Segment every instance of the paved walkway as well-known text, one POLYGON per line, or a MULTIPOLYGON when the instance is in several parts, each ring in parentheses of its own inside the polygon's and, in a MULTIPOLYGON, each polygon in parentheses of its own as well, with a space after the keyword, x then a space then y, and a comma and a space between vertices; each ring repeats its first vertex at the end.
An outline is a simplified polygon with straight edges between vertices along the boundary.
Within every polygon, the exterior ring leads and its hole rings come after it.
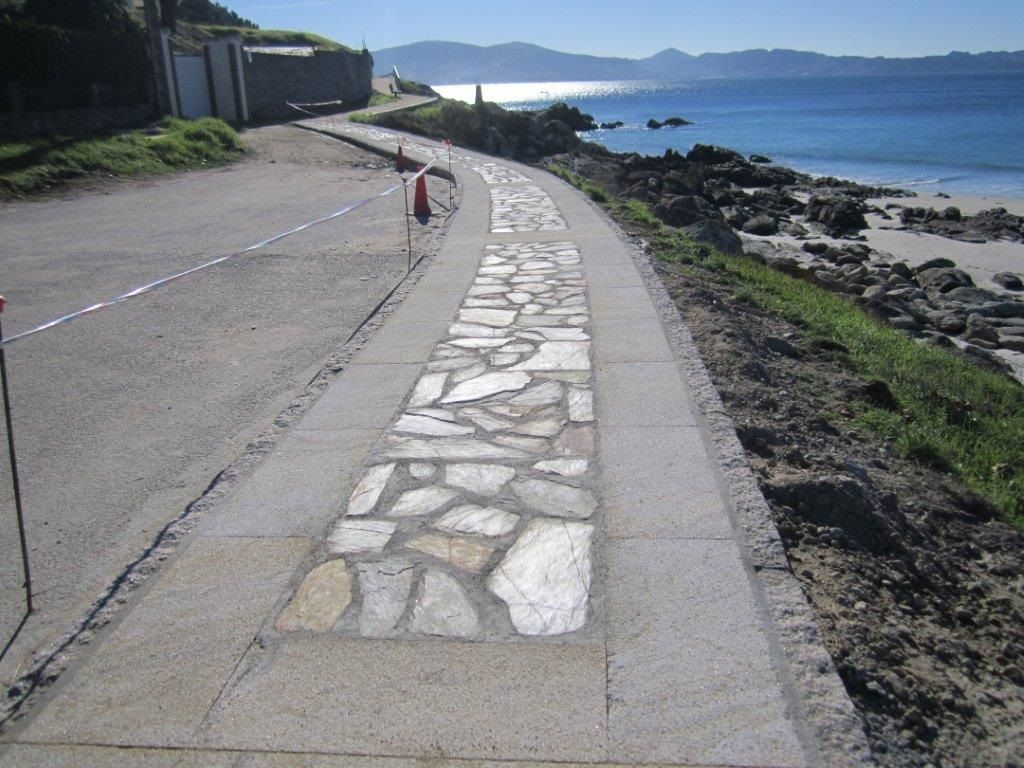
MULTIPOLYGON (((734 514, 733 490, 692 395, 694 362, 683 360, 663 321, 663 308, 623 242, 582 195, 546 173, 455 149, 452 163, 460 180, 462 204, 441 251, 400 307, 261 465, 235 486, 76 668, 67 672, 0 756, 4 765, 372 765, 392 767, 463 762, 790 766, 856 764, 864 754, 835 751, 847 734, 831 734, 814 712, 828 709, 832 722, 851 722, 849 704, 807 621, 801 598, 763 540, 748 547, 751 528, 734 514), (795 652, 792 627, 806 636, 795 652)), ((393 149, 395 134, 366 126, 319 121, 316 126, 393 149)), ((410 138, 406 154, 425 159, 448 151, 410 138)))

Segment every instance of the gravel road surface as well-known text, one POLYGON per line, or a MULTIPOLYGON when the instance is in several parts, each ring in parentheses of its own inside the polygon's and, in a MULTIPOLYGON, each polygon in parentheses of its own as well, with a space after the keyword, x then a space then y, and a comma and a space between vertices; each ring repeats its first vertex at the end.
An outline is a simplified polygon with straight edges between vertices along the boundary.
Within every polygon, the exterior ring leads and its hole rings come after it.
MULTIPOLYGON (((28 654, 47 645, 67 629, 167 522, 181 514, 301 390, 407 269, 403 198, 398 192, 349 215, 181 281, 155 293, 17 343, 7 350, 37 609, 0 665, 0 681, 15 680, 28 654)), ((247 156, 236 165, 192 173, 74 188, 62 197, 0 205, 0 291, 9 300, 3 330, 8 335, 163 276, 240 249, 387 188, 397 180, 391 166, 377 156, 289 125, 247 131, 247 156)), ((0 467, 0 644, 5 643, 23 616, 20 563, 6 450, 0 467)), ((413 223, 413 248, 417 255, 437 250, 444 220, 438 215, 425 226, 413 223)), ((432 196, 447 203, 447 183, 427 177, 432 196)))

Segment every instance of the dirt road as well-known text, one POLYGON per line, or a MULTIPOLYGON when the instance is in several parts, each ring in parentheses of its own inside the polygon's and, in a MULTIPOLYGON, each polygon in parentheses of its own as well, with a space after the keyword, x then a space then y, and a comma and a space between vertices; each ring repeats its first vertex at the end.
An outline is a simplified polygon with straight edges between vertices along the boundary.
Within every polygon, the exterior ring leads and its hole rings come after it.
MULTIPOLYGON (((172 285, 153 294, 13 345, 8 352, 37 610, 0 666, 0 680, 9 684, 27 655, 62 633, 171 518, 178 516, 273 420, 406 271, 405 207, 399 192, 344 217, 172 285)), ((228 168, 105 185, 53 199, 0 205, 0 273, 8 307, 3 326, 8 336, 39 322, 263 240, 391 186, 397 178, 384 159, 289 125, 247 131, 248 157, 228 168)), ((21 575, 9 474, 4 451, 0 480, 0 643, 5 642, 22 617, 21 575)), ((425 226, 414 224, 414 252, 435 251, 442 230, 440 216, 425 226)), ((447 184, 430 178, 431 195, 447 202, 447 184)))

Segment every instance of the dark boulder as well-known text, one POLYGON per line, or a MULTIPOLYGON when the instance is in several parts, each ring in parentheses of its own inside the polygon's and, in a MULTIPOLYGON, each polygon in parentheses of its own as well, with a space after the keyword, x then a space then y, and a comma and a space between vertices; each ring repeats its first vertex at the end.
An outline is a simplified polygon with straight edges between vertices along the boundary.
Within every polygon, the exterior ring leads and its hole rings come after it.
POLYGON ((727 254, 738 255, 742 253, 743 243, 739 236, 723 222, 713 219, 705 219, 683 228, 685 234, 695 241, 708 244, 727 254))
POLYGON ((613 130, 621 127, 624 125, 623 121, 615 121, 611 122, 602 122, 599 127, 604 130, 613 130))
POLYGON ((689 125, 695 124, 691 121, 686 120, 679 117, 670 117, 663 122, 661 126, 678 127, 689 125))
POLYGON ((753 163, 760 164, 769 164, 773 162, 771 158, 761 155, 757 154, 753 154, 749 156, 749 161, 753 163))
POLYGON ((761 214, 743 223, 742 228, 743 232, 754 235, 767 236, 777 234, 779 228, 777 219, 765 214, 761 214))
POLYGON ((993 276, 992 280, 1005 289, 1015 291, 1020 291, 1024 290, 1024 283, 1018 275, 1008 272, 1002 272, 993 276))
POLYGON ((941 293, 947 293, 957 288, 966 287, 974 287, 974 283, 970 275, 961 270, 947 267, 936 267, 918 271, 916 277, 919 284, 924 290, 935 290, 941 293))
POLYGON ((686 154, 686 159, 691 162, 698 162, 713 165, 723 164, 735 161, 745 162, 742 155, 732 150, 725 148, 712 145, 697 144, 686 154))
POLYGON ((548 121, 557 120, 566 125, 573 131, 590 131, 598 128, 591 115, 582 113, 578 108, 559 102, 538 113, 538 121, 542 124, 548 121))
POLYGON ((937 257, 926 261, 914 268, 914 273, 920 273, 933 268, 956 268, 956 263, 949 259, 941 257, 937 257))
POLYGON ((646 126, 649 129, 656 130, 662 128, 662 123, 652 118, 647 121, 646 126))
POLYGON ((861 203, 856 199, 839 195, 833 195, 824 197, 812 196, 806 206, 805 215, 808 221, 817 222, 823 224, 831 235, 836 236, 858 231, 867 228, 867 224, 862 212, 861 203))

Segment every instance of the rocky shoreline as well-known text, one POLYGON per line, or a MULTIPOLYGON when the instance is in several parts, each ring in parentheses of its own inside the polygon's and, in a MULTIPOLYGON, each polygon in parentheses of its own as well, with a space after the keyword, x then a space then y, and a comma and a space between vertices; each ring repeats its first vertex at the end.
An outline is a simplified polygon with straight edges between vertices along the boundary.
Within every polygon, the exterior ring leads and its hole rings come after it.
POLYGON ((914 193, 868 186, 832 178, 816 178, 772 163, 760 155, 749 159, 730 149, 698 144, 685 155, 669 149, 662 157, 613 153, 592 144, 554 158, 555 162, 596 183, 617 197, 644 201, 664 224, 682 229, 691 238, 732 254, 744 252, 772 267, 850 297, 875 316, 923 341, 945 347, 1024 381, 1024 285, 1019 274, 1005 271, 991 276, 1000 292, 977 286, 973 277, 948 258, 931 259, 917 266, 869 246, 863 233, 868 227, 867 214, 895 223, 889 229, 924 233, 971 243, 1002 241, 1024 243, 1024 219, 998 207, 969 216, 952 206, 942 211, 894 202, 884 209, 871 202, 878 198, 911 198, 914 193), (755 238, 782 235, 789 242, 759 241, 755 238))

